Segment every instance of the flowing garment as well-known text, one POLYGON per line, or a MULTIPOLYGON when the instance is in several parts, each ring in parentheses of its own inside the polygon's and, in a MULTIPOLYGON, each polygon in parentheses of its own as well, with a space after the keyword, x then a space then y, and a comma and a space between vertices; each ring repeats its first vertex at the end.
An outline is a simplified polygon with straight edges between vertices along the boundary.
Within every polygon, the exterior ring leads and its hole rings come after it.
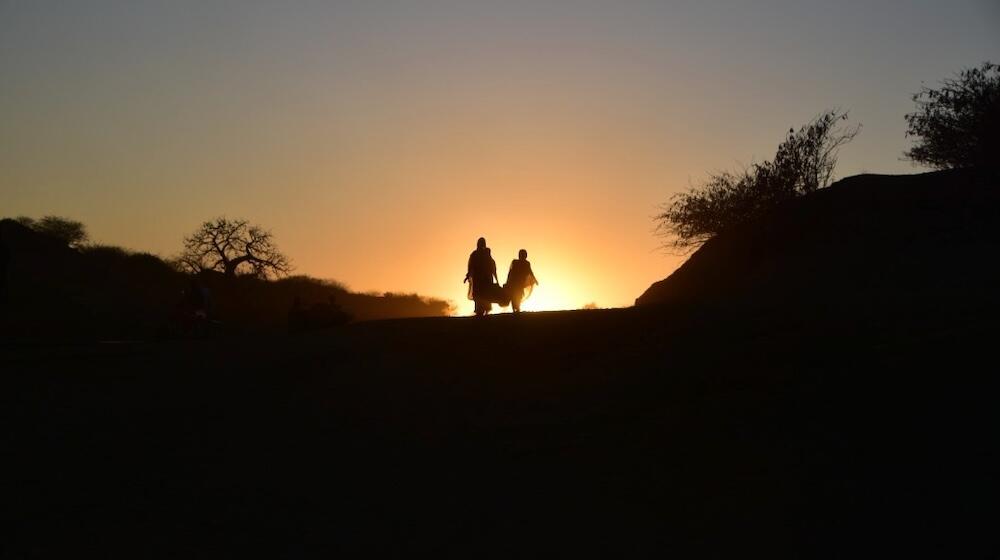
POLYGON ((518 259, 511 263, 504 289, 512 302, 514 303, 515 309, 519 309, 520 302, 528 298, 532 291, 534 286, 538 284, 537 280, 534 275, 529 261, 518 259))

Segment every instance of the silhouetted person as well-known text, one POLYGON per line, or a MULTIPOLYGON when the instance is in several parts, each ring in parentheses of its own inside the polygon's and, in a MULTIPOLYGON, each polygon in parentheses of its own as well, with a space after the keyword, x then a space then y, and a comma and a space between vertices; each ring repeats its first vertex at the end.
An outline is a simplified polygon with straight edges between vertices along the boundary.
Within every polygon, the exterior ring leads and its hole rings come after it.
POLYGON ((492 309, 492 300, 495 294, 498 281, 495 262, 491 255, 491 251, 486 245, 486 240, 482 237, 477 240, 477 249, 470 254, 467 273, 464 282, 469 283, 468 297, 475 302, 475 316, 484 316, 492 309))
POLYGON ((533 288, 538 282, 533 273, 530 262, 527 259, 527 250, 521 249, 518 255, 518 260, 512 260, 504 289, 508 292, 514 313, 520 312, 520 308, 521 302, 529 296, 533 288))

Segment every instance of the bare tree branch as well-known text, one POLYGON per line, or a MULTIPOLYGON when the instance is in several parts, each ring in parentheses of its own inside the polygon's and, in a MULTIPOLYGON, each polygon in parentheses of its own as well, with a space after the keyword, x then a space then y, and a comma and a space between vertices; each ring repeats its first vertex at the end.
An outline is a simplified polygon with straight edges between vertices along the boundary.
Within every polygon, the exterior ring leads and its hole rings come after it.
POLYGON ((212 221, 204 222, 199 229, 184 239, 184 251, 173 260, 179 268, 191 272, 199 272, 205 270, 217 270, 230 277, 242 274, 249 274, 263 278, 278 277, 288 275, 293 269, 288 258, 277 249, 270 232, 241 219, 235 220, 219 217, 212 221))

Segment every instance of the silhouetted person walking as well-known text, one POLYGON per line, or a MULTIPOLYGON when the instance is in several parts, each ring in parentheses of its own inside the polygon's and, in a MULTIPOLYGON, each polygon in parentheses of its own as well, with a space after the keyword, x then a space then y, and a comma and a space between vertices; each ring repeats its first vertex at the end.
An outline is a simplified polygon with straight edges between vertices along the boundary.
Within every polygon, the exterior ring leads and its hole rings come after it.
POLYGON ((504 289, 508 292, 514 312, 519 313, 521 302, 529 296, 533 288, 538 282, 533 273, 530 262, 527 259, 527 250, 521 249, 518 255, 518 260, 512 260, 504 289))
POLYGON ((495 262, 491 255, 491 251, 486 245, 486 240, 482 237, 477 240, 477 249, 470 254, 467 273, 464 282, 469 283, 468 298, 475 302, 475 316, 483 316, 491 310, 495 287, 498 282, 495 262))

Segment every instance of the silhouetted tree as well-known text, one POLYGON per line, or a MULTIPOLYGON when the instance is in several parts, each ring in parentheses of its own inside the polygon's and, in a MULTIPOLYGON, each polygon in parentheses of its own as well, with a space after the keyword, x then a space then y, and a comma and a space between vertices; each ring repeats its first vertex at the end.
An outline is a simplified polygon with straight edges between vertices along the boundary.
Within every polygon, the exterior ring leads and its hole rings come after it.
POLYGON ((174 261, 183 270, 196 273, 207 270, 215 270, 223 273, 228 277, 233 277, 239 274, 251 274, 261 278, 285 276, 293 269, 287 257, 278 250, 269 231, 242 219, 232 220, 221 217, 209 222, 204 222, 198 230, 184 239, 184 250, 174 261))
POLYGON ((912 97, 918 110, 905 116, 908 126, 907 135, 917 138, 915 146, 904 154, 910 159, 938 169, 981 167, 1000 168, 1000 66, 986 61, 979 67, 962 70, 955 79, 945 79, 939 89, 924 88, 912 97))
POLYGON ((39 233, 61 240, 71 247, 77 248, 86 243, 89 238, 84 223, 66 218, 55 216, 46 216, 38 220, 25 216, 19 216, 15 220, 22 225, 39 233))
POLYGON ((838 149, 858 134, 860 126, 839 126, 847 117, 847 113, 831 110, 821 114, 798 130, 790 129, 777 151, 773 160, 751 165, 738 172, 724 172, 712 174, 703 186, 675 195, 672 202, 663 207, 663 212, 656 217, 658 234, 669 239, 668 246, 688 252, 731 226, 751 220, 786 200, 813 192, 830 184, 836 164, 838 149))

